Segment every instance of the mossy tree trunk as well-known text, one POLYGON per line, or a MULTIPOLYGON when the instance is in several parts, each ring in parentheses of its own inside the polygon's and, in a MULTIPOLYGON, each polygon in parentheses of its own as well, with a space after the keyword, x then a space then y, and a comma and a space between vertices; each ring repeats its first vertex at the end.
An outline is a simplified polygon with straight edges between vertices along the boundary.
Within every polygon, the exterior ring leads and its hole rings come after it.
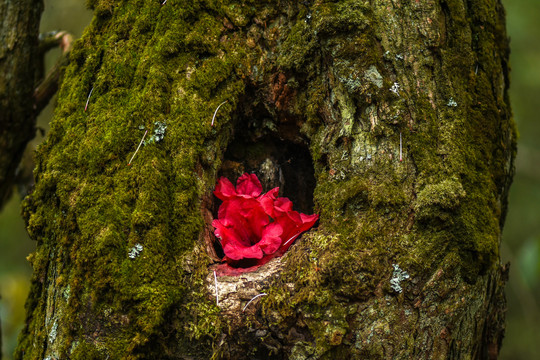
POLYGON ((39 22, 43 8, 42 1, 22 0, 20 1, 1 1, 0 6, 0 164, 0 209, 11 193, 16 175, 16 170, 28 142, 34 137, 35 129, 36 112, 33 106, 34 102, 33 93, 39 71, 39 53, 38 44, 39 22))
POLYGON ((17 359, 58 358, 81 359, 269 359, 383 359, 496 358, 504 330, 504 286, 506 270, 500 264, 499 247, 515 153, 515 132, 508 99, 508 47, 502 6, 498 0, 394 1, 167 1, 90 1, 96 16, 72 52, 49 135, 37 152, 36 186, 22 207, 30 235, 39 245, 31 260, 34 270, 26 323, 16 354, 17 359), (216 207, 212 193, 218 176, 234 177, 245 171, 257 172, 267 188, 278 184, 302 211, 320 213, 319 226, 299 238, 286 255, 246 275, 217 278, 217 296, 212 267, 220 253, 209 224, 216 207), (146 142, 127 166, 146 130, 146 142), (245 308, 251 298, 264 293, 245 308))

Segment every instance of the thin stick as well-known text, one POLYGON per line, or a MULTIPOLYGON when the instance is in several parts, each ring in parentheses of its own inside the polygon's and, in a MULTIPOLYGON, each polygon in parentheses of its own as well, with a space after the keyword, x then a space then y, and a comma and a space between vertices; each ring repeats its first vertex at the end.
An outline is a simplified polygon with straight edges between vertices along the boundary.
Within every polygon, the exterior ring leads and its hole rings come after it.
POLYGON ((266 296, 268 294, 264 293, 260 293, 262 294, 259 294, 252 298, 244 307, 242 311, 243 313, 247 307, 248 307, 251 302, 257 298, 262 296, 266 296))
POLYGON ((300 235, 300 233, 297 234, 288 239, 282 246, 285 246, 286 245, 291 241, 300 235))
POLYGON ((166 4, 167 0, 164 0, 161 5, 162 5, 162 6, 166 4))
POLYGON ((213 116, 211 124, 211 126, 214 126, 214 122, 216 115, 218 111, 221 106, 228 102, 228 100, 225 101, 220 104, 219 104, 214 113, 213 116))
POLYGON ((218 287, 216 272, 215 270, 213 271, 214 275, 215 284, 216 294, 216 305, 219 306, 219 302, 218 287))
POLYGON ((93 91, 93 86, 89 93, 86 104, 84 110, 86 113, 89 103, 89 101, 93 91))
POLYGON ((402 159, 402 135, 400 131, 400 141, 399 156, 399 160, 401 163, 402 159))
POLYGON ((149 130, 146 130, 136 150, 129 162, 128 165, 129 166, 130 166, 133 159, 139 150, 141 146, 148 131, 149 130))

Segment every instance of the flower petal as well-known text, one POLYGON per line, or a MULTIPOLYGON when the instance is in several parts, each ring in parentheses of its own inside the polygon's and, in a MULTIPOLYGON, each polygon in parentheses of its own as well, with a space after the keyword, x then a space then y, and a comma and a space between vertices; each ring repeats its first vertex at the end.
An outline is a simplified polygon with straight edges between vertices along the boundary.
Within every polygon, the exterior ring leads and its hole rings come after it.
POLYGON ((282 226, 283 229, 282 240, 283 238, 282 247, 280 250, 282 252, 286 251, 298 236, 312 227, 318 219, 318 214, 311 215, 307 215, 299 213, 295 211, 291 211, 285 212, 275 211, 278 215, 274 221, 278 223, 282 226))
POLYGON ((252 198, 247 198, 237 197, 223 202, 218 211, 218 219, 226 222, 236 229, 246 244, 254 244, 261 238, 263 229, 270 221, 268 216, 264 211, 258 201, 252 198))
POLYGON ((274 210, 274 203, 279 191, 279 187, 277 187, 260 196, 258 200, 266 213, 271 217, 273 218, 275 217, 274 210))
POLYGON ((273 254, 279 249, 282 244, 282 238, 279 236, 282 235, 283 229, 278 223, 274 222, 265 227, 261 240, 258 244, 265 254, 273 254))
POLYGON ((227 244, 223 247, 224 252, 227 257, 233 260, 240 260, 245 258, 249 258, 260 259, 263 257, 263 252, 258 244, 248 247, 241 246, 240 244, 231 242, 227 244))
POLYGON ((315 223, 318 220, 319 216, 318 214, 308 215, 301 213, 300 212, 300 216, 303 222, 301 226, 302 231, 305 231, 312 227, 315 223))
POLYGON ((250 174, 244 173, 237 181, 236 190, 239 196, 247 197, 256 197, 260 195, 262 191, 262 186, 260 182, 255 174, 250 174))
POLYGON ((290 211, 292 210, 293 204, 289 199, 284 197, 280 197, 275 200, 274 205, 277 210, 285 212, 290 211))
POLYGON ((221 220, 214 220, 212 224, 216 229, 215 232, 216 237, 220 238, 220 241, 223 247, 230 243, 238 244, 241 246, 250 246, 249 240, 240 232, 236 231, 237 230, 233 225, 228 223, 227 220, 219 221, 221 220))
POLYGON ((293 210, 293 204, 289 199, 284 197, 278 198, 279 188, 275 188, 262 195, 262 186, 255 174, 245 174, 238 179, 236 189, 227 178, 220 178, 214 192, 216 196, 223 201, 218 211, 218 218, 211 223, 215 228, 215 234, 219 239, 225 254, 223 260, 229 268, 254 269, 266 263, 276 256, 281 256, 302 233, 312 227, 318 219, 318 215, 306 215, 293 210))
POLYGON ((214 192, 215 196, 224 201, 234 196, 237 196, 237 193, 234 187, 230 181, 226 178, 225 177, 221 177, 218 181, 216 188, 214 192))

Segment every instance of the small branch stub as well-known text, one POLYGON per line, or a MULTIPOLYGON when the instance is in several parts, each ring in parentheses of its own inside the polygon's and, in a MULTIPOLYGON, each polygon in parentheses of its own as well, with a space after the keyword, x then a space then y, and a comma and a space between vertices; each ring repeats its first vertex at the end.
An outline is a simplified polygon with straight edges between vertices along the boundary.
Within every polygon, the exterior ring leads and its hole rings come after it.
POLYGON ((86 113, 89 104, 90 98, 92 94, 93 90, 93 86, 89 93, 86 104, 84 110, 86 113))
POLYGON ((219 306, 219 298, 218 285, 216 272, 215 270, 213 271, 215 284, 216 300, 216 305, 219 306))
POLYGON ((403 159, 402 154, 402 135, 400 131, 400 135, 399 152, 399 160, 401 163, 403 159))
POLYGON ((213 116, 211 123, 211 126, 214 126, 214 122, 216 115, 218 111, 221 106, 228 102, 228 100, 225 101, 220 104, 219 104, 214 113, 213 116))
POLYGON ((298 237, 301 233, 298 233, 294 235, 287 240, 283 245, 284 246, 285 246, 290 242, 298 237))
POLYGON ((148 131, 149 130, 146 130, 137 148, 135 152, 131 158, 127 165, 130 166, 132 161, 139 150, 144 141, 146 135, 148 131))
POLYGON ((245 310, 250 304, 252 302, 257 298, 262 296, 266 296, 268 294, 264 293, 260 293, 262 294, 259 294, 254 297, 246 304, 242 310, 243 313, 245 310))

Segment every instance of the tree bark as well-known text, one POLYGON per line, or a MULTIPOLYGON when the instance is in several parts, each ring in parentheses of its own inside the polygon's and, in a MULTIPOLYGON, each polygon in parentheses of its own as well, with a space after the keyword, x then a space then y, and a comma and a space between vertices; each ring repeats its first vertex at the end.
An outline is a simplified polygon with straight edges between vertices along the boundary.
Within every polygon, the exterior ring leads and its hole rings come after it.
POLYGON ((4 1, 0 3, 0 17, 1 21, 0 34, 0 94, 0 208, 11 194, 16 174, 16 170, 26 145, 35 136, 35 127, 36 113, 33 108, 33 94, 38 72, 39 57, 38 45, 39 23, 43 6, 42 1, 22 0, 20 1, 4 1))
POLYGON ((505 32, 504 11, 499 1, 319 1, 128 1, 90 1, 96 15, 82 39, 74 45, 50 133, 37 152, 36 188, 25 200, 23 211, 31 237, 39 243, 31 259, 34 272, 26 322, 16 354, 17 359, 56 358, 83 359, 362 359, 496 359, 504 332, 506 268, 500 265, 499 246, 513 170, 516 135, 508 97, 508 40, 505 32), (233 179, 245 171, 257 173, 267 189, 278 184, 302 211, 320 213, 319 227, 303 235, 284 256, 242 276, 214 278, 215 260, 222 254, 209 225, 217 205, 212 194, 218 175, 233 179), (145 144, 135 151, 146 130, 145 144))

